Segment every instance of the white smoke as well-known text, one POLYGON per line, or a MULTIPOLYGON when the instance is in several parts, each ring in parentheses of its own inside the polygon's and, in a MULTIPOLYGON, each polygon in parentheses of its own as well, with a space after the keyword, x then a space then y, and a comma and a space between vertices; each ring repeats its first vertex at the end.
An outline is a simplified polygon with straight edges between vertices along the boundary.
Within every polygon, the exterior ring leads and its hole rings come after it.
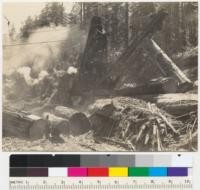
POLYGON ((42 81, 47 75, 48 77, 48 75, 47 71, 44 71, 44 70, 39 73, 38 78, 35 78, 37 79, 31 77, 31 68, 26 66, 22 67, 21 67, 16 71, 23 76, 27 84, 27 85, 31 86, 39 84, 41 80, 42 81))
POLYGON ((64 27, 58 26, 60 27, 53 27, 55 28, 48 27, 44 27, 33 32, 27 40, 21 40, 20 38, 17 40, 13 41, 10 39, 4 39, 3 42, 4 47, 3 56, 4 65, 3 66, 4 72, 5 74, 9 74, 17 70, 19 67, 24 66, 31 64, 34 68, 33 69, 39 70, 44 69, 54 60, 56 59, 58 55, 60 50, 60 46, 61 42, 67 38, 69 30, 69 27, 64 27))
POLYGON ((3 39, 3 73, 6 79, 8 78, 3 85, 6 87, 6 96, 10 94, 10 93, 15 94, 19 88, 20 93, 19 96, 25 96, 29 93, 36 96, 40 94, 40 90, 45 88, 41 87, 44 83, 42 82, 45 77, 54 78, 55 76, 55 80, 67 72, 69 74, 75 74, 78 72, 76 67, 69 65, 75 65, 77 62, 70 62, 70 60, 75 60, 72 53, 76 52, 78 53, 74 55, 79 55, 84 49, 87 35, 85 35, 85 31, 81 30, 80 29, 79 25, 69 25, 65 27, 63 26, 53 27, 44 27, 33 32, 28 39, 24 41, 19 39, 13 41, 10 39, 3 39), (18 80, 18 75, 22 76, 26 85, 18 80), (9 81, 9 85, 5 84, 9 81))
POLYGON ((72 66, 70 66, 67 71, 68 74, 77 74, 78 71, 76 70, 78 69, 72 66))

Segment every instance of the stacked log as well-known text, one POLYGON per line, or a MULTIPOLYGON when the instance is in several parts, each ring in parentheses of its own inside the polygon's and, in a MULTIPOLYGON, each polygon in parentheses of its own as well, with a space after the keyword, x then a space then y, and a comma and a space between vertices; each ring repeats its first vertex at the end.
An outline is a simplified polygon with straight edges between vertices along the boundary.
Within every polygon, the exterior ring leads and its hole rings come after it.
POLYGON ((154 103, 160 108, 166 111, 172 115, 176 116, 180 116, 191 113, 192 112, 197 112, 198 104, 198 95, 196 94, 191 94, 179 93, 175 94, 171 93, 173 94, 166 94, 152 95, 138 96, 138 98, 154 103))
POLYGON ((47 124, 46 121, 37 116, 22 112, 21 112, 14 110, 10 110, 4 109, 3 112, 3 136, 9 136, 23 138, 32 138, 37 139, 42 137, 44 133, 46 124, 47 124))
POLYGON ((66 119, 69 123, 70 133, 74 135, 78 135, 86 132, 90 130, 91 128, 91 126, 89 120, 85 114, 83 113, 68 107, 60 106, 56 106, 54 110, 56 116, 58 116, 66 119))
POLYGON ((109 131, 113 128, 109 126, 114 126, 114 125, 115 122, 112 117, 113 111, 115 110, 115 106, 113 104, 112 100, 108 98, 109 99, 100 99, 96 100, 93 104, 89 106, 90 117, 90 121, 92 128, 95 132, 95 134, 102 135, 108 135, 109 131))

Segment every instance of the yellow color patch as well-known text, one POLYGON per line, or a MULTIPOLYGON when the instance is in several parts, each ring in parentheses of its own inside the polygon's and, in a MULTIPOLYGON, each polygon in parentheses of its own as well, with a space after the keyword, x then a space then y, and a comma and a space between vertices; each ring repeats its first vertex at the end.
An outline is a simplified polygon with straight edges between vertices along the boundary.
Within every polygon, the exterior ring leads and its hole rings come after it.
POLYGON ((110 168, 109 169, 109 177, 127 177, 128 175, 128 168, 124 167, 112 167, 110 168))

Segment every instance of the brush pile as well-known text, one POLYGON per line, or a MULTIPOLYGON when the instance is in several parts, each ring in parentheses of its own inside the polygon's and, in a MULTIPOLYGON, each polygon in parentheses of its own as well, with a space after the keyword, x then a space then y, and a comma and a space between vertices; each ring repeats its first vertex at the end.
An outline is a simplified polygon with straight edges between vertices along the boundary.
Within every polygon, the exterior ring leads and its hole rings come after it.
POLYGON ((197 123, 193 121, 188 122, 188 125, 186 125, 187 121, 182 121, 178 119, 164 111, 160 109, 154 104, 148 103, 142 100, 126 97, 116 97, 109 99, 103 99, 95 100, 97 101, 88 108, 91 114, 90 119, 91 124, 95 132, 97 138, 101 137, 103 140, 115 143, 125 144, 135 151, 139 150, 142 151, 165 151, 171 149, 176 149, 175 145, 185 136, 190 128, 192 128, 191 135, 191 139, 197 129, 197 123))

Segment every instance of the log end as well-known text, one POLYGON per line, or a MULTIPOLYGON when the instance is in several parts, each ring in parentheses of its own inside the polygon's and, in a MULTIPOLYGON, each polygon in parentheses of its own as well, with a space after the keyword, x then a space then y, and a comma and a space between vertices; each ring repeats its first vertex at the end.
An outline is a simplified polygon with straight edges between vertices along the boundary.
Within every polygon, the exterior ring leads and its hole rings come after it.
POLYGON ((70 129, 69 122, 63 120, 64 121, 60 121, 62 122, 58 123, 56 127, 55 127, 59 134, 68 135, 70 134, 70 129))
POLYGON ((31 127, 30 126, 29 134, 30 140, 35 140, 42 139, 45 134, 45 129, 47 125, 47 121, 44 120, 44 119, 40 119, 36 121, 35 121, 31 127))
POLYGON ((75 114, 71 117, 69 121, 70 125, 70 133, 74 135, 79 135, 84 133, 90 130, 91 130, 91 125, 89 119, 84 115, 86 114, 81 113, 77 113, 75 114))

